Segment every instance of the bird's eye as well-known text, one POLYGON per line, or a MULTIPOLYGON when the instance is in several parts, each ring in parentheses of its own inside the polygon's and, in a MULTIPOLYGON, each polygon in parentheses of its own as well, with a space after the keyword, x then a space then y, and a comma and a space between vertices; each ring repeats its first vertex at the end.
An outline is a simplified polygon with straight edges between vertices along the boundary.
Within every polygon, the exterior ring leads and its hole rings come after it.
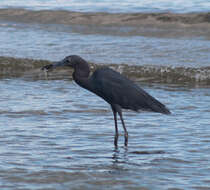
POLYGON ((71 58, 69 58, 66 60, 68 64, 69 63, 71 62, 71 58))

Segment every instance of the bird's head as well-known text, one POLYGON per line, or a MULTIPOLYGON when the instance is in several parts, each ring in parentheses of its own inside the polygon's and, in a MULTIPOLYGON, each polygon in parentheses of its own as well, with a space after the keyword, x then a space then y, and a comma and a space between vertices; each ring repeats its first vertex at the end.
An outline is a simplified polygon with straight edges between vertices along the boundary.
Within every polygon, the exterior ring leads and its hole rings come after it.
POLYGON ((47 65, 43 67, 42 66, 42 70, 47 71, 52 70, 58 67, 65 66, 73 68, 76 72, 82 76, 87 77, 89 75, 90 71, 88 63, 83 59, 79 56, 75 55, 71 55, 66 57, 62 60, 57 62, 55 62, 52 64, 47 65))
POLYGON ((65 57, 63 60, 56 62, 51 63, 53 64, 49 64, 43 67, 42 66, 42 70, 48 71, 54 69, 58 67, 65 66, 73 68, 75 68, 77 63, 77 59, 81 59, 80 57, 75 55, 73 55, 65 57))

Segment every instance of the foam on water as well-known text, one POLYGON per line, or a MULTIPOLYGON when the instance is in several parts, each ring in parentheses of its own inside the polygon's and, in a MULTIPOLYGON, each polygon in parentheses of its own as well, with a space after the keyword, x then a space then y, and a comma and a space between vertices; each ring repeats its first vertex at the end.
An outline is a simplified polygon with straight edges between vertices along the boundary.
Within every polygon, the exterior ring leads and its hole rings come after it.
POLYGON ((101 1, 93 0, 84 1, 80 0, 47 0, 49 1, 41 0, 33 0, 29 1, 25 0, 9 0, 11 1, 5 0, 0 0, 0 7, 4 8, 7 7, 17 7, 33 9, 37 10, 44 9, 62 9, 75 11, 90 12, 164 12, 168 11, 177 12, 205 12, 210 10, 210 2, 203 0, 184 0, 186 1, 180 0, 173 1, 167 0, 157 0, 155 1, 151 0, 143 1, 131 0, 127 0, 122 2, 118 0, 105 0, 101 1))

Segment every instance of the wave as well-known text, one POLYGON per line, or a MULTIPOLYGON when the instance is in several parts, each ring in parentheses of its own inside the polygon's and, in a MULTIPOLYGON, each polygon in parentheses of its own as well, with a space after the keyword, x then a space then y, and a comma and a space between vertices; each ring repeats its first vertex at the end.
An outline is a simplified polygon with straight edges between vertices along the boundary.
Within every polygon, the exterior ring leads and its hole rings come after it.
POLYGON ((65 24, 102 24, 100 25, 112 24, 125 25, 123 24, 132 25, 139 25, 146 22, 151 23, 154 21, 164 22, 177 22, 185 24, 191 24, 210 23, 210 12, 204 13, 113 13, 97 12, 93 13, 87 12, 77 12, 62 10, 41 10, 37 11, 24 9, 18 9, 13 8, 9 9, 0 9, 0 19, 15 21, 26 22, 52 23, 65 24))
POLYGON ((61 10, 41 10, 37 11, 31 10, 6 8, 8 9, 0 9, 0 19, 3 23, 5 21, 23 23, 50 24, 69 25, 74 26, 74 32, 95 33, 111 34, 124 35, 149 35, 156 36, 156 35, 169 37, 184 36, 206 36, 210 37, 210 13, 182 13, 178 14, 174 13, 114 13, 96 12, 94 13, 90 12, 86 13, 82 12, 76 12, 61 10))
MULTIPOLYGON (((138 81, 150 82, 159 83, 173 84, 188 85, 201 85, 203 86, 210 85, 210 67, 193 68, 183 67, 161 66, 145 65, 139 66, 135 65, 119 64, 103 64, 89 63, 92 71, 99 67, 103 66, 107 66, 121 73, 131 79, 138 81)), ((0 78, 6 78, 17 77, 39 79, 46 79, 46 76, 44 72, 39 69, 45 65, 50 63, 50 61, 44 60, 25 59, 21 58, 4 57, 0 57, 0 78)), ((71 71, 67 69, 59 69, 54 71, 49 74, 48 79, 60 79, 71 78, 71 71)))

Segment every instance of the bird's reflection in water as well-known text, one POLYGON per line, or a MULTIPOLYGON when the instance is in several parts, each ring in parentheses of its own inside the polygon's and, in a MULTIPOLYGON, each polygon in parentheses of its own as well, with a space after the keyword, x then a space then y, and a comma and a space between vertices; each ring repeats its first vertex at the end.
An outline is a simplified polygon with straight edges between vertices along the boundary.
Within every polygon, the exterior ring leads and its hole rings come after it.
POLYGON ((124 151, 122 152, 121 153, 119 148, 117 147, 115 147, 113 151, 112 157, 113 161, 113 163, 117 163, 115 164, 120 163, 120 164, 123 163, 127 163, 128 161, 128 147, 123 147, 123 149, 121 149, 121 151, 124 151))
POLYGON ((128 149, 126 148, 121 148, 115 147, 113 150, 112 156, 110 162, 109 169, 108 173, 112 174, 116 174, 117 176, 121 175, 125 175, 126 172, 126 176, 128 171, 127 165, 128 161, 128 149))

